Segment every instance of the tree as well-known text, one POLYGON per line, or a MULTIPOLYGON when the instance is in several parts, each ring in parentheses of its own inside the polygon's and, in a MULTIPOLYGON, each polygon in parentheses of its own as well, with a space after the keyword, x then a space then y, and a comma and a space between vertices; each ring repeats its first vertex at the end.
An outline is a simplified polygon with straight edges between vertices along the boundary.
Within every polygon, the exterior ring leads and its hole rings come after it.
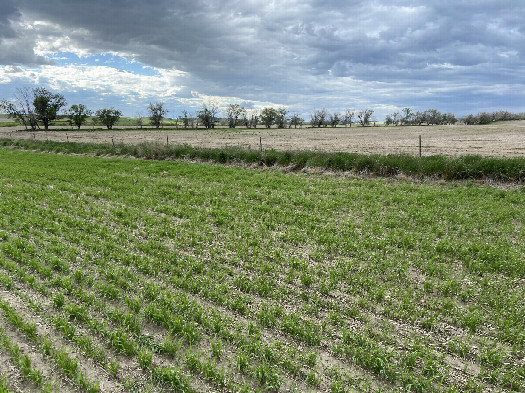
POLYGON ((452 125, 456 124, 458 120, 457 119, 455 115, 456 114, 450 113, 447 114, 443 116, 445 117, 446 115, 446 124, 450 124, 452 125))
POLYGON ((319 127, 323 126, 326 127, 327 125, 326 119, 327 119, 328 114, 327 110, 323 108, 324 109, 314 110, 314 111, 311 115, 311 127, 319 127))
POLYGON ((293 125, 295 129, 298 125, 300 126, 302 125, 304 121, 299 115, 297 112, 294 112, 290 118, 289 121, 289 127, 290 129, 293 125))
POLYGON ((402 111, 404 115, 401 120, 401 124, 407 125, 412 123, 414 116, 414 115, 410 108, 406 107, 402 110, 402 111))
POLYGON ((108 130, 109 129, 112 129, 113 125, 118 121, 122 113, 120 111, 113 108, 103 108, 105 109, 100 109, 96 111, 95 116, 98 122, 106 126, 108 130))
POLYGON ((340 120, 340 115, 338 112, 334 112, 334 113, 329 115, 329 122, 331 126, 331 127, 335 127, 340 123, 341 119, 340 120))
POLYGON ((188 112, 185 110, 183 110, 182 113, 182 119, 184 127, 184 128, 188 128, 190 121, 189 117, 188 116, 188 112))
POLYGON ((13 118, 23 123, 26 129, 29 127, 33 130, 37 130, 38 126, 37 120, 31 100, 31 91, 28 87, 24 89, 18 89, 13 100, 11 101, 4 100, 0 101, 0 110, 8 114, 8 118, 13 118))
POLYGON ((42 121, 46 130, 48 130, 49 125, 50 121, 54 120, 57 116, 60 109, 61 108, 66 105, 65 99, 62 95, 58 94, 54 94, 50 92, 46 89, 41 87, 33 89, 33 94, 34 98, 33 101, 34 111, 38 120, 42 121))
POLYGON ((394 112, 393 114, 389 115, 386 116, 385 121, 385 125, 387 125, 387 126, 392 124, 396 126, 399 125, 400 120, 400 116, 399 112, 394 112))
POLYGON ((287 110, 283 107, 279 108, 275 111, 276 114, 275 119, 275 123, 278 129, 279 128, 285 128, 286 126, 286 118, 287 110))
POLYGON ((83 124, 84 124, 86 120, 92 113, 87 107, 82 104, 77 104, 79 105, 73 104, 66 112, 66 114, 69 118, 71 123, 75 125, 79 130, 83 124))
POLYGON ((437 125, 441 124, 442 120, 442 114, 438 111, 435 109, 429 109, 424 112, 425 114, 425 120, 428 126, 429 125, 437 125))
POLYGON ((355 115, 355 111, 350 109, 346 109, 343 118, 343 122, 346 128, 347 124, 349 124, 351 128, 352 125, 352 122, 355 115))
POLYGON ((415 124, 420 126, 422 123, 426 121, 426 112, 417 111, 416 113, 412 113, 412 117, 411 124, 415 124))
POLYGON ((277 115, 277 111, 273 108, 270 107, 266 107, 261 111, 260 120, 268 129, 272 126, 276 119, 277 115))
POLYGON ((136 117, 136 124, 141 130, 143 127, 143 114, 141 112, 137 112, 136 117))
POLYGON ((213 102, 203 102, 202 106, 202 110, 197 113, 197 116, 201 121, 206 128, 214 128, 216 119, 216 116, 218 112, 218 105, 213 102))
POLYGON ((484 124, 488 124, 492 122, 492 115, 486 112, 482 112, 477 115, 478 121, 478 123, 484 125, 484 124))
POLYGON ((151 124, 158 128, 161 126, 163 118, 167 113, 168 112, 164 107, 164 103, 160 102, 156 102, 158 103, 149 103, 148 108, 149 113, 150 115, 149 117, 151 124))
POLYGON ((226 112, 228 123, 229 128, 233 128, 237 125, 238 119, 246 115, 246 111, 243 107, 238 104, 230 104, 227 108, 226 112))
POLYGON ((259 120, 259 115, 257 111, 255 110, 251 110, 249 120, 247 116, 247 127, 250 128, 257 128, 257 127, 259 120))
POLYGON ((46 89, 40 87, 31 89, 27 88, 23 89, 17 89, 17 93, 12 101, 1 100, 0 104, 0 108, 7 113, 10 117, 22 122, 26 128, 30 127, 33 130, 39 129, 38 120, 42 121, 47 131, 50 122, 56 118, 60 109, 66 104, 64 97, 59 94, 53 94, 46 89))
POLYGON ((374 111, 371 109, 365 109, 363 110, 358 112, 357 115, 358 118, 361 125, 362 126, 367 126, 370 124, 370 120, 374 111))

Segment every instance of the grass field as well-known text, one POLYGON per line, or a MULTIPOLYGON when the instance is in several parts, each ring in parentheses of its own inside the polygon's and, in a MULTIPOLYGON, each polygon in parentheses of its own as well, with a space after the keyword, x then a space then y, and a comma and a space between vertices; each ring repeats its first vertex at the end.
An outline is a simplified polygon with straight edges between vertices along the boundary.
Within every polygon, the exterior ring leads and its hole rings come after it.
POLYGON ((388 392, 393 391, 442 392, 525 391, 525 188, 503 190, 463 183, 430 184, 380 179, 368 180, 200 164, 46 154, 0 148, 0 387, 1 391, 206 392, 388 392))

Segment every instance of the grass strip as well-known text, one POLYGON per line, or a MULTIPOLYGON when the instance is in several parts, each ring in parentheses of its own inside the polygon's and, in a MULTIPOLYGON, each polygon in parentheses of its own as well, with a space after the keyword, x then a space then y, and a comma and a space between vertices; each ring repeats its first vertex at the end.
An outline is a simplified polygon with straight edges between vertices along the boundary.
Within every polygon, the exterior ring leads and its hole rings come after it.
POLYGON ((284 166, 296 171, 308 167, 334 171, 349 171, 377 176, 393 176, 401 174, 419 177, 435 177, 447 180, 487 179, 522 182, 525 180, 525 158, 507 158, 485 157, 478 155, 471 155, 456 157, 450 157, 439 155, 424 157, 416 157, 408 154, 386 155, 369 155, 340 152, 254 150, 240 147, 202 148, 185 145, 166 145, 158 143, 125 144, 64 142, 29 140, 0 139, 0 146, 13 147, 59 153, 106 155, 128 155, 140 158, 157 160, 176 159, 201 160, 227 164, 232 163, 258 164, 269 166, 284 166))

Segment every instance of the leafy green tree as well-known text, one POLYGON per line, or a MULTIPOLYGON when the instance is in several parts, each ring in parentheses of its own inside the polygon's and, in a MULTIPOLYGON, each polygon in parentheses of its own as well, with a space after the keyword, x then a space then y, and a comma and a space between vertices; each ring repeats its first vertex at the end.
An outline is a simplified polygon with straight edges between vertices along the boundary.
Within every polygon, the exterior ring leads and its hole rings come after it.
POLYGON ((403 116, 401 119, 401 123, 402 125, 406 125, 411 124, 414 120, 415 115, 409 107, 405 107, 402 111, 403 112, 403 116))
POLYGON ((68 109, 66 113, 70 120, 72 124, 74 124, 79 129, 85 122, 88 117, 93 113, 89 110, 88 110, 86 106, 82 104, 77 104, 79 105, 74 104, 68 109))
POLYGON ((235 128, 240 117, 241 118, 245 118, 246 116, 246 109, 238 104, 230 104, 227 108, 226 112, 228 123, 229 128, 235 128))
POLYGON ((283 107, 276 109, 276 113, 275 122, 277 126, 277 128, 285 128, 286 126, 286 118, 287 110, 283 107))
POLYGON ((166 115, 168 111, 164 108, 164 103, 160 102, 156 103, 150 103, 148 106, 148 110, 150 115, 149 117, 151 124, 155 126, 157 128, 159 128, 165 115, 166 115))
POLYGON ((277 115, 277 111, 273 108, 269 107, 266 107, 261 111, 260 120, 267 128, 270 128, 274 123, 276 119, 277 115))
POLYGON ((54 94, 46 89, 41 87, 33 89, 33 94, 34 98, 33 101, 34 111, 38 120, 42 121, 46 130, 48 129, 50 122, 56 118, 60 109, 61 108, 66 105, 65 97, 60 94, 54 94))
POLYGON ((197 113, 197 116, 201 121, 206 128, 214 128, 217 114, 218 110, 218 105, 213 102, 204 102, 202 105, 202 110, 197 113))
POLYGON ((117 122, 122 114, 121 111, 117 110, 113 108, 103 108, 105 109, 100 109, 96 111, 95 116, 97 121, 102 124, 106 126, 108 129, 112 129, 113 125, 117 122))
POLYGON ((445 124, 452 124, 452 125, 456 124, 458 120, 457 119, 454 113, 448 113, 443 115, 444 117, 443 119, 445 124))

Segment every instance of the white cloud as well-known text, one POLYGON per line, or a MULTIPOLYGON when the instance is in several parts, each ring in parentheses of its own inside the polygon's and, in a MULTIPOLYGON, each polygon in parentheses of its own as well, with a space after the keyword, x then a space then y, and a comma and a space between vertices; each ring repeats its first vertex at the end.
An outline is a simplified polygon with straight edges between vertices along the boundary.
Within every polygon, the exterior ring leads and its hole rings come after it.
POLYGON ((105 66, 77 66, 71 65, 63 66, 46 65, 38 68, 25 68, 8 66, 0 67, 0 79, 8 81, 16 80, 28 82, 37 85, 44 81, 53 89, 59 91, 92 90, 99 93, 115 94, 131 100, 142 99, 162 99, 174 96, 181 90, 181 81, 184 77, 185 73, 175 70, 159 70, 159 76, 140 75, 105 66))
MULTIPOLYGON (((514 87, 522 85, 525 54, 522 47, 525 34, 525 3, 518 1, 502 3, 496 0, 432 0, 416 3, 403 0, 307 0, 266 1, 262 0, 197 0, 190 2, 159 0, 153 2, 92 0, 88 2, 59 0, 3 0, 7 5, 5 15, 0 15, 0 64, 27 66, 21 79, 47 83, 52 88, 93 91, 124 100, 179 100, 181 105, 198 105, 200 97, 192 95, 191 91, 215 97, 222 102, 245 102, 249 105, 285 105, 304 114, 319 106, 336 111, 351 107, 375 106, 380 111, 387 108, 426 105, 445 111, 454 111, 456 106, 477 105, 483 100, 485 107, 502 102, 497 91, 512 91, 512 106, 523 105, 525 94, 514 87), (62 52, 74 53, 82 58, 99 53, 112 53, 156 70, 156 75, 142 75, 138 72, 120 72, 110 64, 100 61, 101 67, 74 65, 43 65, 47 58, 59 62, 62 52)), ((0 84, 15 83, 14 76, 0 70, 0 84)))

